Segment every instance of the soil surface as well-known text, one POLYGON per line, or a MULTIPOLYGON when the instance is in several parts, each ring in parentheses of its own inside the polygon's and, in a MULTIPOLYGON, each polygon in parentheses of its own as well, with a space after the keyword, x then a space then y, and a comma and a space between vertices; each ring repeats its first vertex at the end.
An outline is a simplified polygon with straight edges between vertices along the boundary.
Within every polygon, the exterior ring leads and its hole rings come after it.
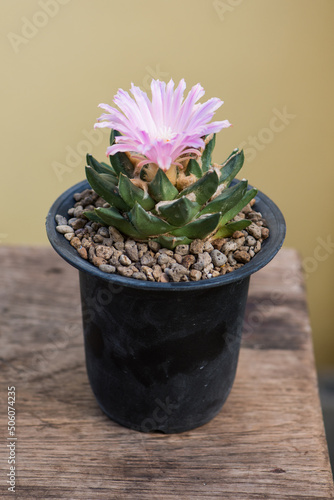
POLYGON ((87 189, 74 195, 74 206, 68 210, 68 218, 56 214, 57 231, 62 234, 77 251, 82 258, 87 260, 104 272, 117 274, 142 280, 162 282, 175 282, 196 281, 218 277, 241 267, 246 264, 260 251, 263 240, 269 237, 269 229, 261 213, 253 211, 254 199, 233 220, 248 219, 253 223, 243 231, 236 231, 230 238, 221 238, 211 241, 195 240, 189 245, 179 245, 173 250, 162 248, 160 244, 153 241, 145 242, 137 242, 123 235, 112 226, 106 227, 94 222, 88 221, 84 214, 85 209, 91 210, 98 207, 109 207, 109 205, 91 189, 87 189))

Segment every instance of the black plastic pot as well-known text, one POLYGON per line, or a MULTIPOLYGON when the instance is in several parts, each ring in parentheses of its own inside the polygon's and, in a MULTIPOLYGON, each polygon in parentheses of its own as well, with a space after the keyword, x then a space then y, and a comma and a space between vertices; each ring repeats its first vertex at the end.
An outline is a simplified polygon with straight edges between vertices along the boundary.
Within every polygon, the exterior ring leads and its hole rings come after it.
POLYGON ((285 221, 278 207, 263 193, 258 193, 255 208, 263 214, 270 229, 270 237, 264 241, 261 251, 245 266, 227 275, 197 282, 173 283, 158 283, 138 280, 104 273, 82 258, 63 236, 56 232, 55 214, 67 215, 67 211, 73 204, 73 194, 90 186, 84 181, 69 189, 56 200, 47 216, 46 227, 49 240, 56 251, 70 264, 79 269, 87 370, 91 386, 101 408, 111 419, 127 427, 146 432, 154 430, 170 433, 186 431, 204 424, 209 421, 219 412, 231 389, 235 377, 250 276, 268 263, 280 249, 285 236, 285 221))

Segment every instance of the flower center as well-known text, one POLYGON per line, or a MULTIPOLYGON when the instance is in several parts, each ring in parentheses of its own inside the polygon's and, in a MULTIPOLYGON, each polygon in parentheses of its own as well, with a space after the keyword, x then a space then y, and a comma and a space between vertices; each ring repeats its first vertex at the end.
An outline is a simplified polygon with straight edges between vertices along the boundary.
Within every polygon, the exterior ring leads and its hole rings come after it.
POLYGON ((162 140, 166 142, 168 142, 174 138, 175 136, 175 132, 174 134, 171 128, 172 127, 168 127, 164 125, 157 128, 157 129, 155 137, 158 140, 162 140))

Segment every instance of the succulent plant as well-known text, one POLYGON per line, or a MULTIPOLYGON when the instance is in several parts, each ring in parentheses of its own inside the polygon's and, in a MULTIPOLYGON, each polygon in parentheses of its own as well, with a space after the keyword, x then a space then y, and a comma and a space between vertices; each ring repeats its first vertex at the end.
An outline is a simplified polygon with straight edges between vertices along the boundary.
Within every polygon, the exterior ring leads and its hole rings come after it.
POLYGON ((247 190, 247 181, 243 180, 232 186, 230 184, 243 165, 244 153, 236 148, 222 165, 212 163, 212 154, 216 139, 216 132, 231 125, 228 120, 210 122, 215 112, 223 103, 219 98, 212 98, 201 104, 196 102, 206 93, 200 84, 194 85, 184 101, 183 96, 186 85, 182 78, 175 90, 173 80, 167 83, 153 80, 151 84, 152 102, 148 98, 147 94, 132 84, 131 91, 134 98, 120 88, 114 98, 117 109, 107 104, 98 105, 105 111, 94 126, 111 128, 110 145, 107 150, 111 165, 100 163, 91 155, 87 155, 86 177, 90 185, 110 206, 86 212, 87 218, 102 224, 113 226, 126 235, 137 240, 155 239, 163 246, 171 249, 180 244, 187 244, 194 240, 223 237, 248 226, 251 222, 244 220, 231 221, 256 194, 256 189, 247 190))
MULTIPOLYGON (((164 172, 161 168, 151 164, 143 165, 140 169, 129 153, 119 152, 109 156, 111 165, 99 162, 91 155, 87 155, 86 177, 93 190, 111 206, 84 212, 87 218, 105 225, 114 226, 122 233, 136 240, 146 241, 152 239, 158 242, 164 247, 171 249, 180 244, 188 244, 195 239, 203 239, 225 237, 245 228, 252 222, 248 220, 231 221, 256 195, 257 189, 247 190, 248 181, 242 180, 231 186, 232 181, 240 170, 244 161, 244 153, 236 148, 223 164, 217 166, 211 159, 216 137, 213 133, 205 139, 205 146, 200 159, 189 158, 185 161, 183 168, 176 166, 164 172)), ((120 134, 112 129, 110 139, 111 146, 115 143, 115 138, 120 134)))

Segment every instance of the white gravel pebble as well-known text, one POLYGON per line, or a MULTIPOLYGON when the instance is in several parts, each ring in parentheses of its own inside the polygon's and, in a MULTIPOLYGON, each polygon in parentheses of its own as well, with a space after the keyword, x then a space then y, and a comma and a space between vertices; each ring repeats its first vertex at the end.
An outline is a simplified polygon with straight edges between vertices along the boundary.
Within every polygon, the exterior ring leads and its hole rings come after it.
POLYGON ((123 254, 119 257, 119 263, 124 266, 129 266, 133 263, 132 262, 129 257, 123 254))
POLYGON ((216 249, 211 252, 211 256, 213 264, 216 267, 220 267, 226 264, 227 260, 227 256, 218 250, 216 249))
POLYGON ((74 229, 70 226, 66 225, 58 225, 57 227, 56 225, 56 230, 61 234, 74 233, 74 229))
POLYGON ((99 266, 99 268, 100 270, 107 273, 111 273, 111 274, 116 272, 116 267, 111 265, 105 264, 103 264, 99 266))
POLYGON ((59 214, 58 213, 55 217, 55 219, 57 223, 57 225, 68 225, 68 223, 67 219, 63 216, 59 214))

